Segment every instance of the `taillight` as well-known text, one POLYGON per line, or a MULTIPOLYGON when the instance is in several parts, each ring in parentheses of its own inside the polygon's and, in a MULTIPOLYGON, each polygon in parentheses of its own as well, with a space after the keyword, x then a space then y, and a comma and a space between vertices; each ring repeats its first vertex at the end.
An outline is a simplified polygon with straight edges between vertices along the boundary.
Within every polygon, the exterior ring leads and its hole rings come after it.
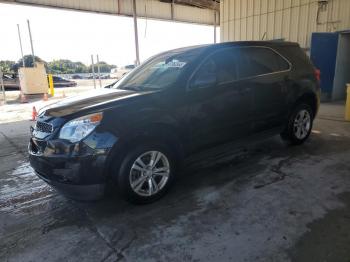
POLYGON ((321 77, 321 71, 320 70, 315 68, 314 71, 315 76, 318 82, 320 83, 321 77))

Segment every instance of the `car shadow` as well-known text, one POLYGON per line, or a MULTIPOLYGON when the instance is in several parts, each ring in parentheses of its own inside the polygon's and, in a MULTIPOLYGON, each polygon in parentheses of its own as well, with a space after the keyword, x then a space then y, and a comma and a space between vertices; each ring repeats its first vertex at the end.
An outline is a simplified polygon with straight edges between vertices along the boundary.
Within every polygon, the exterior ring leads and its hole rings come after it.
POLYGON ((205 159, 199 160, 195 165, 185 166, 178 172, 176 180, 174 184, 167 194, 161 199, 153 203, 145 205, 136 205, 128 203, 121 198, 116 190, 111 192, 101 200, 93 202, 75 202, 80 208, 85 209, 97 219, 104 219, 115 216, 125 216, 125 218, 136 215, 152 212, 158 212, 162 210, 171 210, 171 217, 175 217, 194 210, 201 205, 201 200, 199 195, 217 191, 229 184, 233 185, 234 190, 239 191, 240 185, 246 183, 266 169, 266 163, 261 163, 261 159, 284 158, 300 155, 301 148, 289 146, 283 142, 277 136, 243 149, 238 152, 234 146, 224 154, 220 151, 216 152, 206 161, 205 159))
MULTIPOLYGON (((225 195, 228 191, 231 199, 239 195, 242 188, 249 186, 257 190, 273 183, 279 182, 285 178, 282 168, 289 169, 290 160, 307 159, 313 157, 312 161, 321 161, 327 154, 340 153, 349 149, 350 143, 349 139, 321 134, 313 134, 303 146, 289 146, 276 136, 246 147, 238 152, 235 146, 225 148, 225 152, 219 151, 213 151, 211 156, 200 160, 194 165, 184 166, 180 171, 174 184, 168 193, 161 199, 151 204, 145 205, 133 205, 123 200, 115 189, 99 201, 89 202, 81 202, 68 199, 45 185, 33 172, 27 162, 23 162, 23 172, 13 173, 3 178, 14 185, 8 184, 8 188, 17 194, 5 199, 4 206, 8 212, 13 213, 22 211, 31 213, 44 214, 47 218, 41 221, 50 221, 41 228, 45 233, 53 229, 68 225, 81 226, 87 226, 95 230, 98 225, 109 224, 109 228, 140 228, 151 228, 156 225, 165 225, 170 221, 191 213, 204 210, 209 205, 218 205, 225 202, 225 195), (35 187, 41 190, 39 195, 34 191, 35 187)), ((3 134, 11 134, 12 129, 2 124, 3 134)), ((16 159, 20 160, 23 156, 17 154, 16 159)), ((9 163, 13 157, 8 155, 9 163)))

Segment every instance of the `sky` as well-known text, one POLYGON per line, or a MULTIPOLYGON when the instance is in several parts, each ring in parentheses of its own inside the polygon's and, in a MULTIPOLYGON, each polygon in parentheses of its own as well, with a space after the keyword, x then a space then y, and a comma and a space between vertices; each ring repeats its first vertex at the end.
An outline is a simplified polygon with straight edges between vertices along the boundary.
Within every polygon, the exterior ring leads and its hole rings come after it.
MULTIPOLYGON (((86 64, 91 64, 91 54, 99 54, 100 61, 121 66, 134 63, 135 57, 135 47, 133 25, 133 19, 128 17, 115 16, 63 10, 7 4, 0 4, 0 26, 1 30, 0 49, 0 60, 19 60, 21 56, 17 30, 17 24, 20 25, 23 49, 24 54, 31 54, 29 37, 26 19, 30 20, 31 29, 35 54, 46 61, 51 61, 55 59, 68 59, 74 61, 80 61, 86 64)), ((140 58, 141 62, 153 55, 163 51, 185 46, 213 43, 213 27, 200 25, 144 19, 138 19, 140 58)), ((217 29, 217 39, 219 39, 219 29, 217 29)))

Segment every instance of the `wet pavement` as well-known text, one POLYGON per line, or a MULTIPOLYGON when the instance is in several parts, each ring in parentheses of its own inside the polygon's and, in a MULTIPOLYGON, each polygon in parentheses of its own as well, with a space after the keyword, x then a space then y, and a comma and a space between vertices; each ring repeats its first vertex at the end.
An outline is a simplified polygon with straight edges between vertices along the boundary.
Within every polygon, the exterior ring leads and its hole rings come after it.
POLYGON ((324 104, 314 126, 313 134, 303 146, 286 146, 277 136, 250 147, 239 155, 231 153, 217 154, 210 158, 214 164, 203 163, 195 168, 188 168, 181 172, 172 190, 161 200, 151 205, 135 206, 123 201, 113 192, 100 201, 92 202, 77 202, 65 198, 36 177, 28 164, 26 151, 30 121, 20 121, 0 125, 0 261, 288 261, 350 261, 350 123, 342 121, 341 115, 344 109, 342 105, 324 104))

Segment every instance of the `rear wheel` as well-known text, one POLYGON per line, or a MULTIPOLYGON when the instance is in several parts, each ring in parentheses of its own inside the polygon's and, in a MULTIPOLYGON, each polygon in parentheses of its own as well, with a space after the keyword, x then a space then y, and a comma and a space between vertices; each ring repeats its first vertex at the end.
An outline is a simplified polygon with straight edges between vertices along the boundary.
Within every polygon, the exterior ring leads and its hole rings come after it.
POLYGON ((142 145, 130 151, 122 162, 118 177, 118 189, 125 199, 131 202, 141 204, 153 202, 163 196, 169 188, 173 180, 174 175, 175 163, 173 155, 167 146, 159 144, 160 145, 155 144, 151 145, 142 145))
POLYGON ((281 134, 282 139, 286 140, 292 144, 298 145, 303 143, 309 136, 311 132, 313 123, 313 112, 311 108, 308 104, 303 103, 296 106, 289 118, 287 125, 285 129, 281 134))

